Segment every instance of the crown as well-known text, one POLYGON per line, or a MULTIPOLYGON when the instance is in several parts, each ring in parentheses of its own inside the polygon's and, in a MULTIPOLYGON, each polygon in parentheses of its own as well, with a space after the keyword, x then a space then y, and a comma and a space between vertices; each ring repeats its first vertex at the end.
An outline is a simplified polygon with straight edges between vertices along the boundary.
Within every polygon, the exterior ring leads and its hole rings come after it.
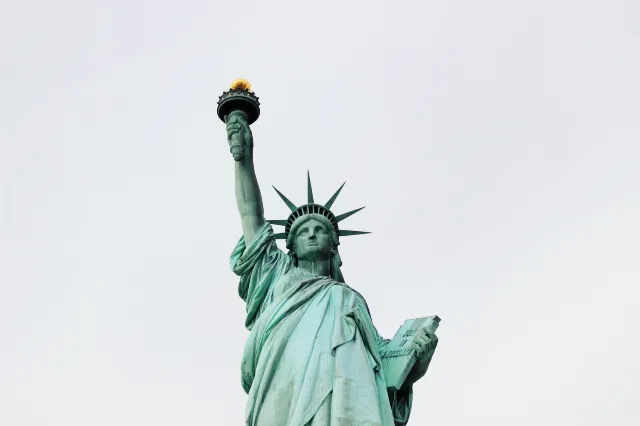
POLYGON ((335 216, 330 209, 340 193, 346 182, 342 184, 338 190, 333 195, 324 205, 316 204, 314 200, 313 192, 309 172, 308 173, 307 185, 308 189, 307 203, 298 207, 293 203, 276 188, 274 188, 280 197, 289 208, 291 213, 286 220, 268 220, 269 223, 286 227, 284 232, 273 235, 277 239, 287 239, 293 224, 297 219, 305 215, 314 214, 318 214, 327 218, 330 222, 338 236, 349 236, 354 235, 369 234, 370 232, 361 231, 343 230, 339 229, 338 223, 365 208, 363 207, 335 216))

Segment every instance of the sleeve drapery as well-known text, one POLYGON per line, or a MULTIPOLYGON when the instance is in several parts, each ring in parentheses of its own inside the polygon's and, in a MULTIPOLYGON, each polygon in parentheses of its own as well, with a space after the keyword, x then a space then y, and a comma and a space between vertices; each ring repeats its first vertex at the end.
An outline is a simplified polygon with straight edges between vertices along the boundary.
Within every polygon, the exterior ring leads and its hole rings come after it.
POLYGON ((247 314, 245 325, 250 330, 262 309, 264 300, 267 296, 272 285, 276 280, 287 272, 291 265, 291 259, 276 246, 273 230, 269 223, 265 223, 256 234, 248 246, 247 246, 243 235, 240 239, 232 253, 230 261, 230 266, 233 272, 240 277, 238 291, 241 298, 245 301, 247 314))

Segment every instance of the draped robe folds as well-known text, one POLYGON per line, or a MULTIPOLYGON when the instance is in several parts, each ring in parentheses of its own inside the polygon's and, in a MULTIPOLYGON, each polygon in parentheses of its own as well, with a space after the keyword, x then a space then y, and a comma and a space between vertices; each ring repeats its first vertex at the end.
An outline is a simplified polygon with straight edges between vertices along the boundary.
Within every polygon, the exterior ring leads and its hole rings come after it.
POLYGON ((231 256, 231 269, 240 276, 239 295, 246 303, 246 326, 250 331, 244 350, 241 369, 242 385, 248 396, 245 418, 247 426, 399 426, 406 425, 411 409, 413 391, 411 387, 395 392, 387 392, 382 370, 380 357, 389 341, 379 336, 374 327, 365 301, 361 295, 343 283, 315 275, 295 266, 291 258, 276 247, 272 227, 265 223, 247 247, 242 236, 231 256))

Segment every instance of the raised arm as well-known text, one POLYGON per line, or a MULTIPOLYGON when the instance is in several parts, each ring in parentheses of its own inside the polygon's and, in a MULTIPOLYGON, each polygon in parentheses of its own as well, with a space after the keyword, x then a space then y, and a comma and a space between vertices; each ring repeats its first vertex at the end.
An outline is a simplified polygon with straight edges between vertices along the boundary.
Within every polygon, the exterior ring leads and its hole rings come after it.
POLYGON ((247 245, 252 241, 257 232, 265 224, 264 212, 261 194, 255 172, 253 160, 253 144, 252 133, 246 119, 246 115, 239 111, 234 111, 229 116, 227 120, 227 137, 229 142, 241 132, 243 136, 245 146, 243 159, 235 162, 235 188, 237 204, 241 219, 244 238, 247 245))

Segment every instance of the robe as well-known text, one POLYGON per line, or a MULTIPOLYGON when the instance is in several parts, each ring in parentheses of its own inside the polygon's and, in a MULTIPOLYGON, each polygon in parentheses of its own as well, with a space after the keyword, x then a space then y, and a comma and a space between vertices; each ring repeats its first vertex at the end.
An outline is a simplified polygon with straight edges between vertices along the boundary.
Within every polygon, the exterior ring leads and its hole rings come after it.
POLYGON ((244 349, 241 367, 241 381, 248 398, 245 415, 246 426, 406 426, 411 409, 413 392, 411 387, 395 392, 387 392, 381 365, 381 355, 389 341, 381 337, 374 327, 364 297, 345 284, 313 274, 295 266, 291 257, 278 249, 271 226, 267 223, 258 232, 247 247, 243 236, 233 251, 230 264, 233 271, 240 276, 239 295, 246 303, 246 326, 250 331, 244 349))

